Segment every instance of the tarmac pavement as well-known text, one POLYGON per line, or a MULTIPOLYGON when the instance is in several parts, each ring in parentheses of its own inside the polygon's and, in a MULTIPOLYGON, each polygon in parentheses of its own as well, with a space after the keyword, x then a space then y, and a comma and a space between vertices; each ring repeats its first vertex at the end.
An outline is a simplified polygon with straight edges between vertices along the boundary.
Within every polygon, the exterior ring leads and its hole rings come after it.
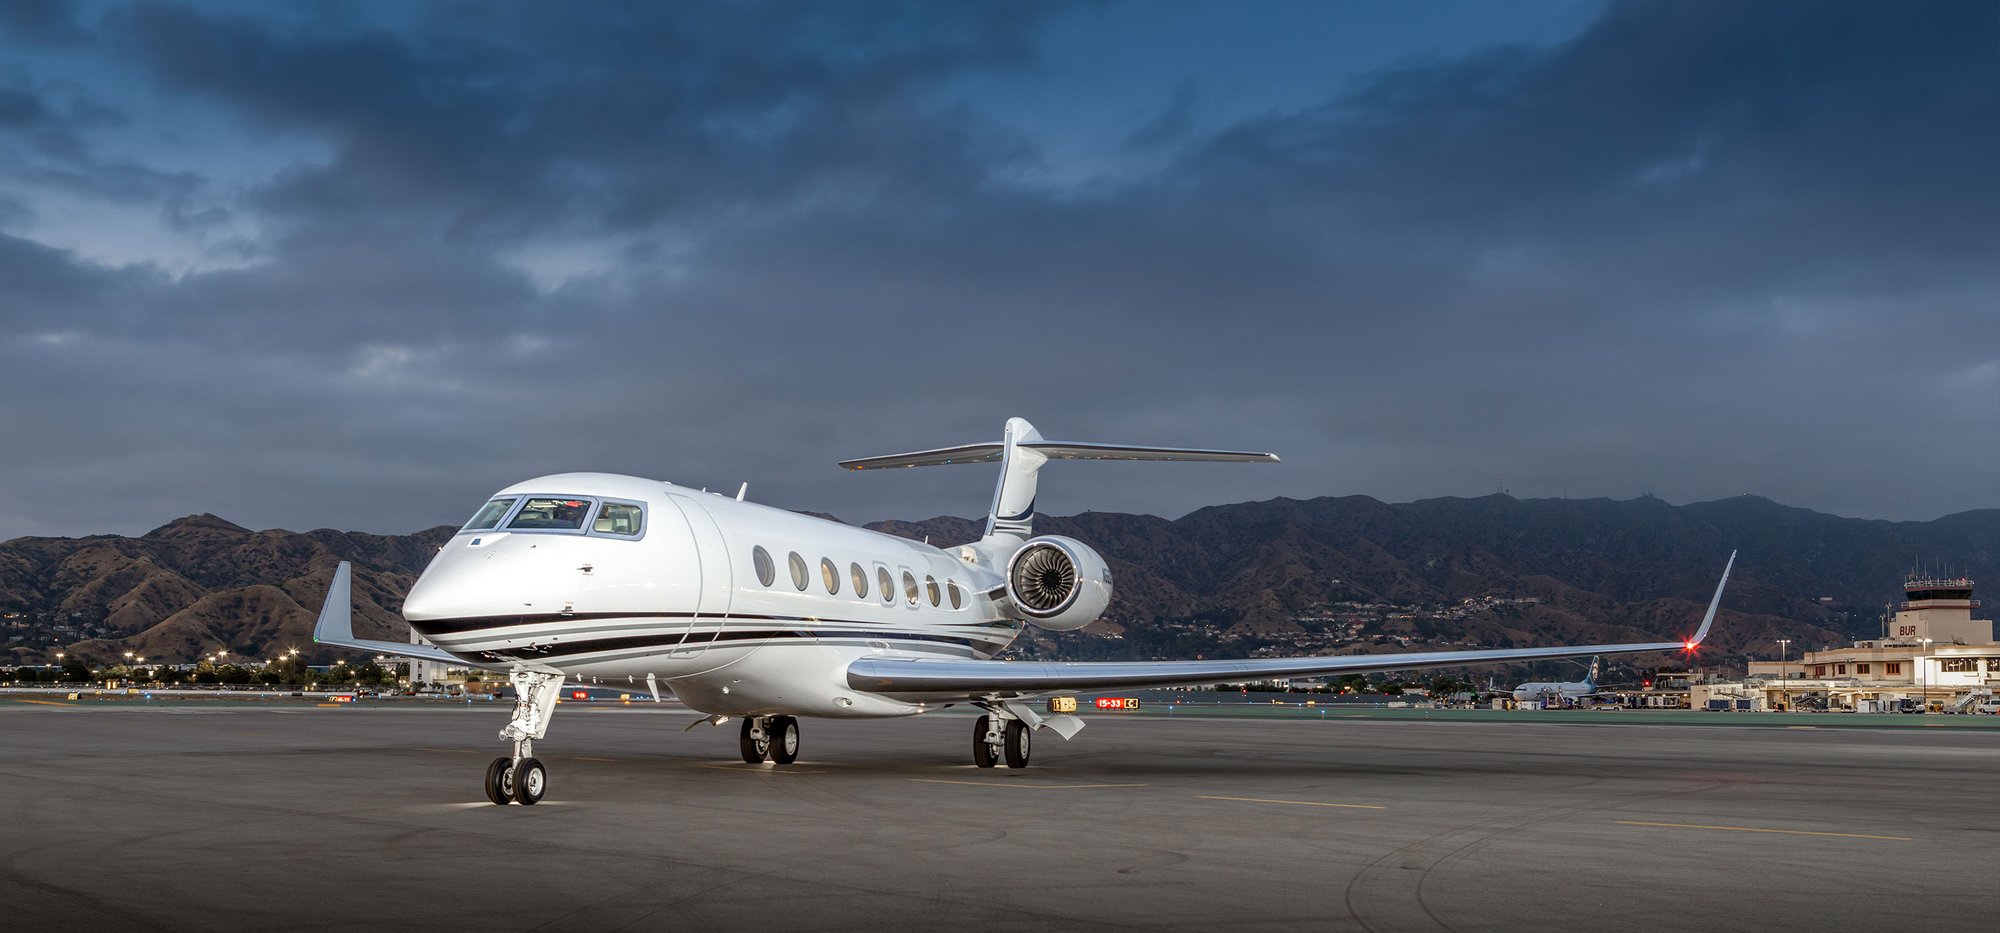
POLYGON ((0 700, 0 909, 10 930, 351 930, 365 926, 450 930, 864 930, 1011 929, 1502 931, 1541 929, 1985 930, 1995 917, 1992 869, 2000 864, 2000 733, 1993 730, 1786 728, 1591 719, 1239 719, 1100 715, 1072 742, 1041 731, 1027 770, 971 766, 971 718, 950 713, 895 721, 804 721, 802 760, 793 766, 742 764, 733 725, 682 732, 694 715, 653 705, 563 705, 536 754, 550 766, 549 796, 537 807, 489 805, 479 786, 508 710, 501 704, 118 703, 0 700))

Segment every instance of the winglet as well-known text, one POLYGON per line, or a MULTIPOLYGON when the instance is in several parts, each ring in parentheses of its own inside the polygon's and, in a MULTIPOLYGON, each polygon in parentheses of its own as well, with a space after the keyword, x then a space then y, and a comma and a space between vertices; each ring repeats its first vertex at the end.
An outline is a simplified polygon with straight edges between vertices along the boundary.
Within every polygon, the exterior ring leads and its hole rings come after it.
POLYGON ((439 662, 464 667, 468 662, 440 648, 427 644, 408 644, 354 638, 352 626, 351 564, 343 560, 338 565, 314 629, 313 638, 314 643, 439 662))
POLYGON ((1695 635, 1686 644, 1687 648, 1691 649, 1699 645, 1707 636, 1711 628, 1730 575, 1737 553, 1733 549, 1702 623, 1695 635))
POLYGON ((351 613, 351 563, 342 560, 338 565, 317 620, 313 636, 316 643, 339 645, 353 640, 351 613))

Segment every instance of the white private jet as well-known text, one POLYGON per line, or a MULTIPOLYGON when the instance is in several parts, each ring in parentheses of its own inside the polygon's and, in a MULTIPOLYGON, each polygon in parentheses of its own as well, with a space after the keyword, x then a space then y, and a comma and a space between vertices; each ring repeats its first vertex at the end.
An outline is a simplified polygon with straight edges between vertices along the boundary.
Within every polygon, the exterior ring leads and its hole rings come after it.
POLYGON ((1042 713, 1029 700, 1079 690, 1154 687, 1695 648, 1712 625, 1729 568, 1698 631, 1686 641, 1358 656, 1152 662, 1034 662, 993 660, 1029 624, 1056 631, 1076 630, 1097 618, 1109 604, 1113 584, 1105 560, 1083 542, 1032 533, 1038 470, 1050 459, 1277 462, 1272 454, 1047 441, 1022 418, 1007 421, 1002 441, 846 461, 855 470, 1000 461, 1001 475, 982 538, 946 549, 767 506, 636 477, 585 472, 543 476, 498 491, 439 552, 407 595, 402 615, 428 645, 357 639, 351 628, 350 564, 339 564, 314 633, 318 643, 505 671, 518 693, 513 716, 499 735, 513 750, 488 766, 484 790, 494 803, 536 804, 547 791, 547 767, 533 756, 533 743, 545 737, 564 679, 645 681, 657 699, 662 684, 713 725, 741 717, 740 750, 745 762, 794 762, 800 751, 799 717, 905 717, 961 703, 980 707, 971 749, 978 767, 1028 765, 1032 730, 1045 727, 1068 739, 1085 725, 1075 715, 1042 713))

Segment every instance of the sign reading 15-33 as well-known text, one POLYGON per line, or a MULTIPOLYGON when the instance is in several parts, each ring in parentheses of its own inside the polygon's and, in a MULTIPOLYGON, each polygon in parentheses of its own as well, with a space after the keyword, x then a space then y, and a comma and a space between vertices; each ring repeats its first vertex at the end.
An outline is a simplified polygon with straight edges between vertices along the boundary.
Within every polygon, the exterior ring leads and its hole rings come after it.
MULTIPOLYGON (((1099 710, 1136 710, 1140 708, 1141 700, 1135 697, 1098 697, 1093 700, 1094 707, 1099 710)), ((1051 713, 1076 713, 1079 707, 1078 698, 1071 696, 1049 698, 1048 708, 1051 713)))

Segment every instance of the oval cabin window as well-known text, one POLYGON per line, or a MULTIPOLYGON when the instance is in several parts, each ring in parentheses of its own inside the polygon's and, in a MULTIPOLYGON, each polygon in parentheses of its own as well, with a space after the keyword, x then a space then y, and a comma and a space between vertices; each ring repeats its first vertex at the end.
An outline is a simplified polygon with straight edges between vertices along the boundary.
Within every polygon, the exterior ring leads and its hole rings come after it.
POLYGON ((882 600, 886 603, 893 602, 894 596, 894 582, 887 568, 877 568, 877 581, 882 600))
POLYGON ((859 598, 866 598, 868 594, 868 579, 866 573, 859 563, 851 563, 850 568, 850 575, 855 595, 859 598))
POLYGON ((930 604, 934 607, 939 606, 941 601, 940 592, 940 588, 934 577, 927 575, 925 579, 925 586, 928 599, 930 604))
POLYGON ((753 562, 757 578, 763 586, 768 587, 774 584, 775 576, 775 565, 768 551, 763 546, 754 546, 753 551, 753 562))
POLYGON ((802 591, 807 589, 809 581, 807 566, 805 560, 796 552, 791 552, 787 555, 791 579, 796 589, 802 591))
POLYGON ((822 558, 820 565, 822 576, 823 584, 830 595, 837 595, 839 591, 839 577, 837 567, 830 559, 822 558))

